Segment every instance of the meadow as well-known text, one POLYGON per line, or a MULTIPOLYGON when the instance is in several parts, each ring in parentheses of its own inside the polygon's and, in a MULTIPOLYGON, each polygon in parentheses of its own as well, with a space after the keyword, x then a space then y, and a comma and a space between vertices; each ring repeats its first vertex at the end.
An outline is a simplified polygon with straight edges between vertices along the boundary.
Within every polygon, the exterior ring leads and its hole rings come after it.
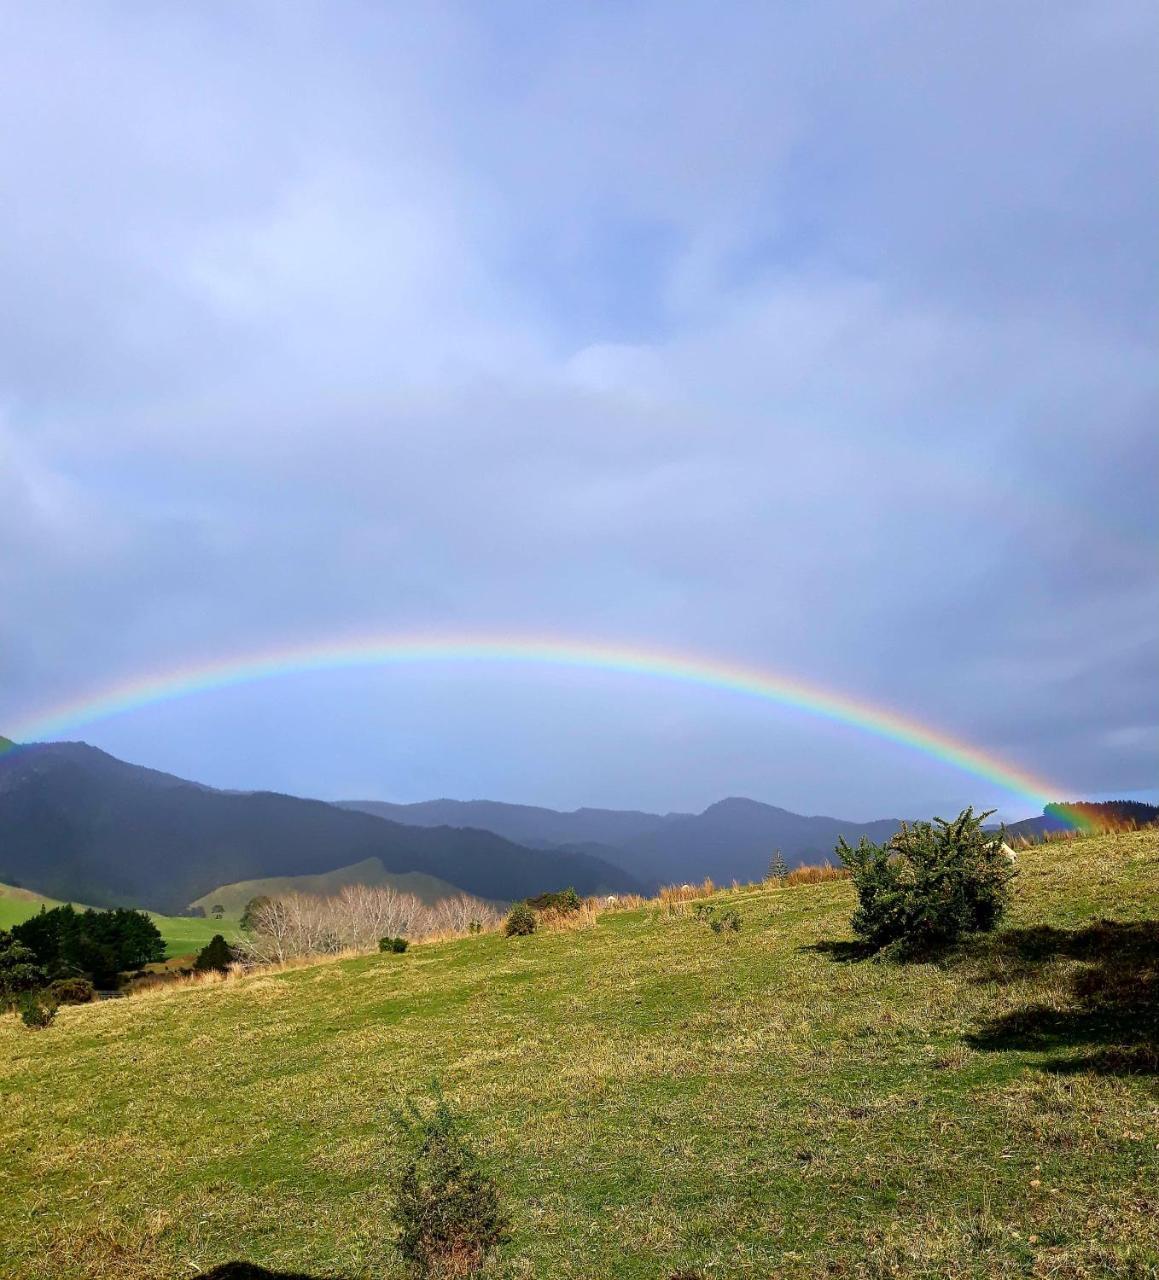
POLYGON ((853 895, 848 881, 726 891, 716 899, 740 912, 742 929, 716 935, 684 903, 601 913, 583 927, 510 940, 494 933, 374 955, 161 989, 144 996, 61 1009, 52 1028, 29 1033, 12 1017, 0 1018, 0 1276, 14 1280, 179 1280, 235 1258, 317 1276, 393 1278, 405 1274, 390 1244, 391 1182, 398 1159, 391 1112, 436 1077, 503 1187, 515 1234, 490 1276, 663 1279, 680 1272, 708 1277, 1159 1277, 1159 834, 1152 830, 1046 845, 1021 853, 1015 907, 1001 929, 936 963, 890 964, 865 959, 847 931, 853 895))

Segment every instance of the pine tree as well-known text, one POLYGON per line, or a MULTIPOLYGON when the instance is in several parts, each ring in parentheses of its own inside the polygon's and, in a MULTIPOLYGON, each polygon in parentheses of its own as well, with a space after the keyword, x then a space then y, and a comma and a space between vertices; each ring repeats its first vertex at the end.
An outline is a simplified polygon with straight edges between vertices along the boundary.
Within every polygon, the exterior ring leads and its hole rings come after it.
POLYGON ((770 863, 767 878, 780 880, 786 878, 789 874, 789 869, 780 850, 777 848, 770 863))

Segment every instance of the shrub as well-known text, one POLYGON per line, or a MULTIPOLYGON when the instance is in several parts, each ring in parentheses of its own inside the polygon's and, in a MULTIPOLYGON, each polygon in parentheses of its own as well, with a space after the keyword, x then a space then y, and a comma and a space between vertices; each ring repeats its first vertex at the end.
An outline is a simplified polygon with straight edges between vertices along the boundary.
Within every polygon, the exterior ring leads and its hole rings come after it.
POLYGON ((28 992, 22 998, 19 1005, 21 1020, 26 1027, 33 1030, 45 1029, 53 1023, 57 1010, 57 1005, 40 992, 28 992))
POLYGON ((395 953, 399 954, 403 953, 407 950, 409 943, 407 939, 401 936, 395 937, 385 936, 379 940, 379 951, 385 953, 395 953))
POLYGON ((233 950, 221 934, 215 934, 198 955, 193 966, 195 972, 208 972, 213 971, 226 973, 236 958, 233 950))
POLYGON ((579 910, 581 903, 581 899, 574 888, 570 887, 562 891, 547 892, 526 900, 526 905, 537 911, 550 911, 562 914, 571 914, 579 910))
POLYGON ((42 987, 48 979, 45 970, 37 963, 35 953, 9 933, 0 930, 0 1010, 9 1009, 15 1006, 24 994, 42 987))
POLYGON ((532 935, 537 929, 537 919, 534 910, 526 903, 516 903, 511 909, 505 921, 504 930, 507 937, 532 935))
POLYGON ((937 820, 906 825, 881 847, 864 839, 853 849, 841 838, 837 851, 850 872, 860 902, 851 920, 853 930, 876 950, 888 948, 896 955, 925 954, 956 942, 963 934, 994 929, 1009 903, 1015 870, 1002 848, 1005 831, 985 832, 981 825, 993 810, 976 816, 969 807, 953 821, 937 820))
POLYGON ((509 1224, 501 1205, 498 1188, 463 1135, 460 1126, 443 1097, 437 1096, 432 1112, 424 1116, 412 1101, 408 1114, 399 1118, 408 1150, 396 1191, 397 1248, 419 1276, 466 1277, 479 1271, 488 1255, 510 1238, 509 1224))
POLYGON ((95 998, 95 988, 87 978, 77 976, 59 979, 48 986, 48 994, 56 1004, 75 1005, 89 1003, 95 998))
POLYGON ((736 932, 741 929, 741 918, 738 912, 732 909, 726 909, 720 916, 713 918, 709 921, 710 927, 714 933, 720 934, 727 931, 736 932))

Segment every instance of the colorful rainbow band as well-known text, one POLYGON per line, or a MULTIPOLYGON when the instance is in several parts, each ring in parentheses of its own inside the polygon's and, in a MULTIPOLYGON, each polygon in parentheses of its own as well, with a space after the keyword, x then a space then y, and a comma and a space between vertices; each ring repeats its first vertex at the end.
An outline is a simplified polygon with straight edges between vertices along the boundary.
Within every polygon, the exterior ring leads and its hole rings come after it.
MULTIPOLYGON (((988 753, 889 710, 778 674, 700 657, 653 650, 556 639, 479 637, 377 636, 362 639, 333 641, 200 664, 121 683, 101 692, 79 698, 15 724, 13 738, 24 743, 58 738, 92 722, 194 694, 302 672, 376 666, 477 662, 578 668, 642 676, 704 687, 761 699, 867 732, 877 737, 903 745, 994 784, 1038 808, 1061 795, 1057 787, 988 753)), ((1076 827, 1084 824, 1080 817, 1071 817, 1076 827)))

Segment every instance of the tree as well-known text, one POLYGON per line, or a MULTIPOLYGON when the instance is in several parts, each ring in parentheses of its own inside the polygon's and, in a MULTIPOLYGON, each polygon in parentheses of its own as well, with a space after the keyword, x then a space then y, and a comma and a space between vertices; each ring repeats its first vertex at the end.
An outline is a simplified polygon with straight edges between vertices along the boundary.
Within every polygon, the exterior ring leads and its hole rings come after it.
POLYGON ((778 847, 775 851, 768 868, 767 878, 780 880, 786 878, 789 874, 789 869, 780 849, 778 847))
POLYGON ((0 931, 0 1009, 9 1009, 15 1006, 23 996, 44 986, 47 981, 47 975, 44 969, 36 963, 35 953, 8 932, 0 931))
POLYGON ((165 959, 165 945, 158 928, 146 913, 126 908, 78 912, 69 904, 49 910, 45 909, 12 929, 12 936, 33 952, 37 963, 53 978, 81 975, 90 977, 99 988, 115 986, 120 972, 165 959))
POLYGON ((849 871, 860 902, 850 922, 854 931, 876 950, 888 948, 899 955, 928 953, 957 941, 963 934, 994 929, 1009 903, 1015 870, 1003 848, 1005 833, 984 831, 982 824, 992 811, 975 816, 969 807, 955 819, 905 824, 886 844, 878 846, 863 837, 855 849, 842 838, 836 850, 849 871))
POLYGON ((267 895, 259 895, 250 899, 244 907, 240 921, 240 929, 245 932, 251 932, 256 928, 258 920, 263 908, 270 904, 271 900, 267 895))
POLYGON ((219 904, 214 904, 211 908, 211 912, 215 919, 221 919, 224 914, 225 909, 223 905, 219 904))
POLYGON ((200 972, 215 971, 225 973, 235 961, 233 950, 221 934, 215 934, 199 953, 194 963, 194 970, 200 972))

